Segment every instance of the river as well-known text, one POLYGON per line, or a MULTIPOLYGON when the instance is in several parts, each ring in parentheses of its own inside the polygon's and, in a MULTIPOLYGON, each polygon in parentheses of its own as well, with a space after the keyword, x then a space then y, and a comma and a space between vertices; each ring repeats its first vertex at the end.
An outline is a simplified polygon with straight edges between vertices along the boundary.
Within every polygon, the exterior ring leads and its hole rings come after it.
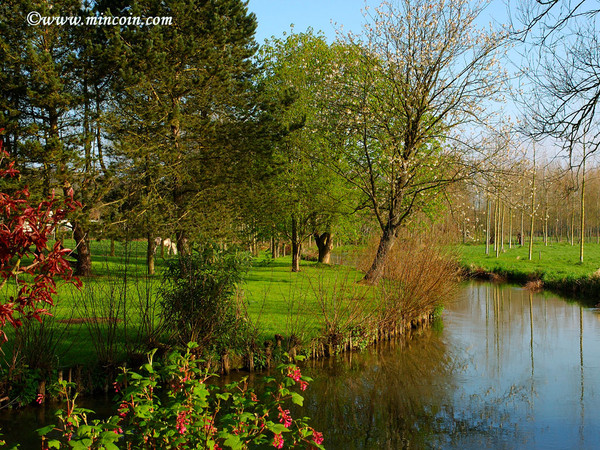
POLYGON ((313 364, 308 371, 315 380, 307 392, 305 414, 313 418, 314 428, 325 430, 327 449, 380 448, 468 448, 587 449, 598 448, 600 435, 600 315, 598 311, 567 302, 552 295, 534 294, 518 287, 485 283, 464 285, 456 301, 447 305, 442 322, 416 336, 403 346, 395 344, 383 345, 373 351, 349 355, 313 364))
MULTIPOLYGON (((311 417, 313 427, 324 432, 326 449, 469 448, 598 449, 600 433, 600 312, 547 294, 534 294, 518 287, 485 283, 470 283, 464 285, 457 299, 446 306, 442 320, 403 343, 385 343, 365 351, 307 363, 302 371, 315 379, 305 393, 305 407, 291 412, 311 417)), ((0 421, 8 441, 25 438, 26 430, 41 426, 42 410, 4 413, 0 421)), ((86 405, 98 409, 106 402, 86 405)))

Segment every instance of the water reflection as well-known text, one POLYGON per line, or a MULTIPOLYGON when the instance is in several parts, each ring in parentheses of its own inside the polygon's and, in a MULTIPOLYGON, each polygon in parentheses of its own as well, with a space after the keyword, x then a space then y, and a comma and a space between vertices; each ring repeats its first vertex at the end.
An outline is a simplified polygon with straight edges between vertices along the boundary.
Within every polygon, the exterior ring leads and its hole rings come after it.
POLYGON ((312 418, 316 427, 327 431, 329 448, 333 448, 335 443, 348 448, 399 448, 408 443, 424 444, 444 406, 448 399, 447 383, 451 382, 452 362, 447 356, 446 349, 437 332, 429 330, 426 335, 408 342, 403 348, 399 346, 382 345, 368 354, 348 355, 341 360, 313 363, 311 369, 315 376, 315 380, 307 392, 304 413, 312 418))
POLYGON ((315 380, 307 394, 303 413, 313 418, 316 427, 326 432, 328 448, 570 448, 596 448, 600 427, 596 419, 600 417, 600 407, 595 394, 600 386, 600 327, 593 311, 551 296, 543 296, 514 287, 486 284, 467 285, 459 300, 449 305, 444 315, 443 328, 427 330, 403 346, 383 345, 373 351, 311 364, 309 369, 315 380))
MULTIPOLYGON (((305 406, 292 412, 312 417, 314 428, 324 431, 326 448, 341 449, 456 448, 465 449, 495 448, 596 449, 600 432, 600 403, 597 396, 600 391, 600 311, 573 304, 552 296, 536 294, 515 287, 487 284, 468 284, 456 301, 448 305, 441 322, 401 345, 387 343, 359 354, 349 354, 333 359, 309 362, 303 370, 315 379, 305 394, 305 406)), ((10 428, 23 423, 31 434, 31 422, 45 422, 39 409, 31 418, 26 411, 0 417, 8 435, 13 434, 23 442, 25 432, 10 428)), ((91 409, 101 410, 101 404, 88 404, 91 409)), ((26 444, 21 448, 35 448, 32 435, 32 446, 26 444)))

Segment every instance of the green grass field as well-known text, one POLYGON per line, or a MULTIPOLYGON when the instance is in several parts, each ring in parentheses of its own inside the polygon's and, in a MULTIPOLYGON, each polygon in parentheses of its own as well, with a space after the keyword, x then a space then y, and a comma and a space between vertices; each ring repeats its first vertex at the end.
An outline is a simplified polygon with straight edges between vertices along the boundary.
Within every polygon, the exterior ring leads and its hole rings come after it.
MULTIPOLYGON (((146 278, 145 242, 133 242, 126 248, 117 242, 115 257, 109 257, 109 241, 92 242, 93 266, 94 276, 82 279, 83 286, 80 290, 69 284, 62 285, 46 323, 46 334, 51 335, 51 343, 34 336, 30 337, 41 351, 51 351, 51 345, 56 345, 54 352, 59 357, 58 366, 88 365, 97 362, 99 352, 111 351, 118 359, 125 354, 125 341, 135 341, 145 319, 156 323, 159 319, 158 295, 166 262, 157 252, 156 263, 156 275, 146 278), (144 308, 147 300, 154 305, 149 312, 144 308), (89 322, 92 317, 102 318, 100 322, 89 322), (117 321, 107 320, 115 317, 117 321)), ((325 327, 327 319, 343 321, 352 315, 359 306, 364 308, 364 302, 357 302, 358 298, 368 297, 375 290, 355 283, 363 274, 346 266, 330 266, 302 260, 300 273, 291 273, 291 256, 273 260, 263 256, 254 260, 238 290, 259 344, 277 334, 285 336, 295 335, 306 343, 325 327)), ((7 330, 10 341, 14 340, 14 332, 7 330)))
POLYGON ((458 245, 461 264, 466 267, 483 269, 487 271, 502 274, 507 274, 516 281, 526 280, 531 274, 549 283, 556 283, 568 280, 586 279, 600 269, 600 245, 593 243, 587 243, 584 248, 584 263, 579 263, 579 245, 572 246, 567 243, 553 243, 546 246, 541 243, 534 243, 532 261, 528 260, 528 246, 514 246, 509 249, 506 243, 504 251, 500 253, 497 259, 492 246, 489 255, 485 255, 485 245, 458 245))

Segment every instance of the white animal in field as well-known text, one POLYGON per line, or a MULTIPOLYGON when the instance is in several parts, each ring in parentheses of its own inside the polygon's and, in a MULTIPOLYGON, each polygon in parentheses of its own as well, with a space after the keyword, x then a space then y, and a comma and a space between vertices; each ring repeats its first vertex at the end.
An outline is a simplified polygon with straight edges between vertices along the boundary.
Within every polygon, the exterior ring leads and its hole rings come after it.
POLYGON ((156 239, 155 237, 155 254, 158 248, 161 245, 166 249, 167 255, 177 255, 177 246, 175 242, 174 242, 169 238, 164 239, 164 241, 161 237, 157 237, 156 239))
POLYGON ((171 241, 171 239, 170 238, 166 238, 165 240, 164 238, 162 245, 166 248, 168 256, 169 254, 177 255, 177 246, 175 242, 171 241))

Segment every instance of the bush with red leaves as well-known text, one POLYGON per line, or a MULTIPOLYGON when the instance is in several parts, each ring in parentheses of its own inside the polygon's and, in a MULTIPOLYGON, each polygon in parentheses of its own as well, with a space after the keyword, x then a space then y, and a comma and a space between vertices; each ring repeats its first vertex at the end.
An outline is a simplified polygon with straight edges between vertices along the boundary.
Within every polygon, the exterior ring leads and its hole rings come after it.
MULTIPOLYGON (((23 320, 36 319, 41 322, 41 315, 49 315, 47 307, 53 305, 53 296, 56 292, 56 277, 80 286, 80 281, 72 275, 72 270, 65 257, 71 250, 63 248, 58 240, 50 249, 47 242, 53 237, 53 232, 65 218, 67 214, 82 205, 73 200, 72 188, 61 202, 53 195, 36 205, 29 200, 30 194, 27 187, 10 194, 0 192, 0 343, 8 341, 3 327, 8 323, 17 328, 23 324, 23 320), (19 286, 15 295, 10 295, 6 292, 7 284, 13 280, 19 286)), ((8 154, 3 148, 3 141, 0 135, 0 179, 14 177, 20 173, 14 167, 14 161, 7 163, 8 154)))

